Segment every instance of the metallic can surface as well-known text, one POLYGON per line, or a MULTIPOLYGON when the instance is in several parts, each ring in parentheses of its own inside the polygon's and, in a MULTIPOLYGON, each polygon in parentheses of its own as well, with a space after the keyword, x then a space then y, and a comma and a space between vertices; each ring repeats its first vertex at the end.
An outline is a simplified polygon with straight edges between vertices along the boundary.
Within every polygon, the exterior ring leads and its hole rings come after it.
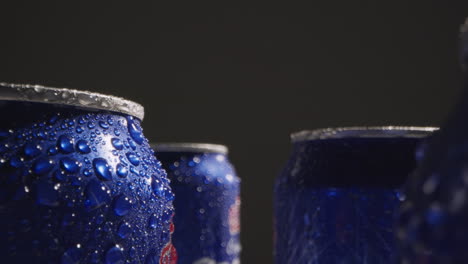
POLYGON ((393 263, 396 258, 396 249, 393 226, 395 215, 402 199, 398 189, 414 166, 414 149, 421 138, 426 136, 433 129, 425 128, 383 127, 369 128, 348 128, 307 131, 293 134, 293 152, 283 172, 277 179, 275 186, 275 262, 279 264, 328 263, 393 263))
POLYGON ((173 196, 165 173, 142 133, 139 119, 143 117, 143 109, 140 105, 119 98, 78 91, 26 85, 15 85, 0 83, 0 90, 0 204, 0 250, 3 263, 176 263, 176 254, 170 239, 173 196))
POLYGON ((164 144, 154 146, 157 158, 161 161, 171 180, 171 185, 176 197, 174 201, 175 211, 174 221, 176 228, 173 237, 173 242, 178 251, 180 264, 214 264, 218 263, 229 264, 240 263, 239 256, 241 248, 239 239, 240 231, 240 181, 227 157, 227 150, 224 146, 208 144, 178 143, 164 144))

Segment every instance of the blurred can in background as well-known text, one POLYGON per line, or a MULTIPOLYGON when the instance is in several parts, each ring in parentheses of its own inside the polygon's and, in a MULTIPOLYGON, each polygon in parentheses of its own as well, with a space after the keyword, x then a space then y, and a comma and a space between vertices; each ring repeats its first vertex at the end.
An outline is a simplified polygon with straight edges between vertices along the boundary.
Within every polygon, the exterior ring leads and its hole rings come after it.
POLYGON ((282 174, 277 178, 275 186, 275 262, 279 264, 342 263, 374 263, 394 263, 397 257, 395 236, 393 227, 397 211, 403 198, 400 194, 399 189, 415 166, 414 151, 419 142, 431 132, 434 128, 398 127, 354 127, 299 132, 292 135, 293 152, 282 174))
POLYGON ((419 162, 417 168, 408 181, 404 189, 406 199, 400 210, 398 235, 401 251, 401 264, 428 264, 467 263, 468 255, 467 247, 468 243, 468 148, 468 19, 466 19, 460 33, 460 48, 459 59, 462 65, 463 79, 463 91, 458 102, 439 130, 418 151, 419 162))
POLYGON ((75 90, 51 88, 35 85, 17 85, 0 83, 0 255, 4 263, 176 263, 176 253, 171 241, 173 207, 172 202, 174 197, 167 178, 142 132, 140 123, 144 113, 141 105, 121 98, 75 90))
POLYGON ((240 180, 237 175, 227 156, 228 149, 223 145, 187 143, 168 143, 153 145, 157 158, 161 161, 171 180, 171 185, 176 197, 174 201, 175 211, 174 221, 176 228, 173 237, 173 242, 178 251, 180 264, 214 264, 218 263, 229 264, 235 264, 240 263, 240 180))

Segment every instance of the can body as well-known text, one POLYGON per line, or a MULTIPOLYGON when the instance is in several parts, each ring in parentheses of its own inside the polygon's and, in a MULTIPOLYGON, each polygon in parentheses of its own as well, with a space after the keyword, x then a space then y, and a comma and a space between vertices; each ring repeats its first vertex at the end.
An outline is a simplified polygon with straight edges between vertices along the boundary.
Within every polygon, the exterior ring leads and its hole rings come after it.
POLYGON ((418 164, 418 168, 414 171, 403 190, 406 198, 400 209, 398 225, 398 240, 401 251, 401 264, 431 264, 454 263, 465 263, 468 256, 466 251, 468 228, 466 222, 468 221, 466 187, 466 165, 468 164, 467 147, 460 141, 453 145, 441 140, 444 135, 438 134, 427 142, 431 144, 426 145, 418 151, 418 155, 421 159, 418 164), (434 148, 434 142, 437 144, 434 148))
POLYGON ((155 146, 157 156, 166 170, 171 181, 171 186, 176 197, 174 201, 175 211, 174 221, 176 228, 173 237, 173 242, 178 251, 180 264, 193 264, 239 263, 240 245, 240 221, 239 217, 240 205, 240 181, 224 153, 208 152, 196 149, 180 152, 175 149, 159 148, 155 146))
POLYGON ((468 164, 468 128, 466 120, 468 112, 468 95, 464 100, 464 104, 459 107, 460 112, 454 114, 445 125, 417 150, 418 164, 417 168, 412 174, 404 188, 405 201, 400 209, 398 225, 398 240, 401 251, 401 264, 427 264, 466 263, 468 256, 466 246, 468 242, 468 218, 467 173, 466 169, 468 164))
POLYGON ((398 224, 398 237, 401 250, 401 264, 432 264, 455 263, 466 263, 468 258, 467 246, 468 242, 468 179, 467 175, 468 157, 468 124, 467 120, 468 114, 468 19, 460 29, 460 50, 459 59, 462 64, 462 70, 464 79, 463 90, 458 104, 444 122, 443 127, 428 140, 418 151, 418 167, 409 179, 404 189, 407 198, 402 208, 398 224))
POLYGON ((378 135, 370 137, 349 136, 344 132, 334 132, 334 138, 304 139, 294 143, 293 152, 283 172, 277 179, 275 186, 275 260, 277 264, 296 263, 394 263, 397 257, 394 229, 393 226, 397 211, 402 199, 399 189, 414 166, 413 151, 419 141, 417 138, 383 137, 379 138, 379 131, 373 131, 378 135))
POLYGON ((20 101, 0 101, 0 208, 0 250, 3 263, 175 263, 175 252, 170 240, 173 195, 164 171, 158 162, 142 133, 139 119, 123 114, 101 110, 92 110, 62 105, 20 101))
POLYGON ((462 65, 464 81, 460 100, 452 113, 446 118, 441 129, 430 138, 418 151, 418 167, 409 179, 404 189, 407 198, 401 209, 398 226, 398 234, 403 264, 427 264, 466 263, 468 258, 467 246, 468 242, 468 179, 467 175, 468 157, 468 124, 467 120, 468 114, 468 19, 460 29, 460 50, 459 59, 462 65))

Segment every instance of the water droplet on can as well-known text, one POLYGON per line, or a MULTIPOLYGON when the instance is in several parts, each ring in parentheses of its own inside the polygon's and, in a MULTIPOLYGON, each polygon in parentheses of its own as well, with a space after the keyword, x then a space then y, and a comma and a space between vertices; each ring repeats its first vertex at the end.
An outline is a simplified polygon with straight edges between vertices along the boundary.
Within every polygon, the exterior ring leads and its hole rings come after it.
POLYGON ((91 176, 92 175, 92 171, 90 169, 86 169, 83 171, 83 175, 87 177, 91 176))
POLYGON ((40 146, 32 143, 29 143, 24 146, 24 153, 28 158, 32 158, 38 156, 40 153, 41 155, 41 150, 40 146))
POLYGON ((163 197, 164 195, 164 187, 162 183, 158 180, 153 177, 151 185, 153 191, 155 195, 159 197, 163 197))
POLYGON ((133 152, 130 152, 126 154, 127 157, 130 163, 136 166, 138 166, 140 164, 140 160, 138 156, 133 152))
POLYGON ((136 143, 141 144, 143 143, 144 139, 141 129, 134 121, 132 117, 128 117, 127 120, 128 126, 128 130, 133 140, 135 140, 136 143))
POLYGON ((83 154, 87 154, 91 152, 90 146, 89 145, 87 141, 85 140, 79 140, 77 143, 76 147, 79 152, 83 154))
POLYGON ((54 155, 58 154, 58 148, 56 146, 53 146, 49 147, 48 151, 47 151, 49 155, 53 156, 54 155))
POLYGON ((131 150, 136 150, 137 146, 134 140, 130 139, 128 139, 128 142, 129 146, 133 149, 131 150))
POLYGON ((66 154, 74 152, 73 140, 69 137, 65 135, 63 135, 59 137, 57 144, 59 151, 66 154))
POLYGON ((115 245, 115 246, 109 249, 105 254, 105 263, 108 264, 121 264, 125 263, 125 260, 123 252, 123 247, 122 249, 119 245, 115 245))
POLYGON ((121 140, 117 138, 112 138, 111 140, 111 144, 113 145, 115 149, 120 150, 124 149, 123 148, 123 144, 121 140))
POLYGON ((104 129, 108 129, 109 128, 109 124, 106 122, 101 120, 100 122, 99 120, 99 126, 104 129))
POLYGON ((116 172, 119 177, 123 178, 127 176, 128 174, 128 168, 122 164, 120 163, 119 163, 116 168, 116 172))
POLYGON ((123 239, 127 238, 132 232, 132 228, 131 227, 128 223, 125 222, 120 225, 118 230, 117 233, 119 236, 120 237, 123 239))
POLYGON ((34 162, 33 167, 33 171, 35 174, 42 175, 48 173, 54 166, 53 161, 47 158, 40 158, 34 162))
POLYGON ((117 197, 114 202, 114 209, 113 207, 114 213, 118 216, 123 216, 129 213, 132 208, 132 203, 130 199, 124 195, 121 195, 117 197))
POLYGON ((102 180, 112 180, 112 173, 110 167, 105 159, 99 158, 95 158, 93 161, 93 166, 97 176, 102 180))
POLYGON ((65 172, 70 173, 70 174, 79 172, 80 168, 80 166, 79 162, 73 159, 68 157, 65 157, 60 160, 60 166, 65 172))

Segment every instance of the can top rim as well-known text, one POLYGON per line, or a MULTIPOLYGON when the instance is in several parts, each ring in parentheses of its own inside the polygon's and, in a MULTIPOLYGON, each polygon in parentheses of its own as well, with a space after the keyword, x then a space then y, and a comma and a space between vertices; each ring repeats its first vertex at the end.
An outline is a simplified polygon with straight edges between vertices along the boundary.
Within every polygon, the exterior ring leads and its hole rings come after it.
POLYGON ((228 147, 220 144, 202 143, 172 142, 166 142, 168 143, 163 143, 151 144, 151 147, 157 152, 185 152, 206 153, 211 153, 228 154, 228 147))
POLYGON ((311 130, 305 130, 297 132, 291 134, 291 142, 293 143, 305 141, 327 139, 350 138, 421 138, 429 135, 439 129, 435 127, 401 126, 359 126, 354 127, 348 127, 326 128, 311 130))
POLYGON ((138 103, 119 97, 101 94, 87 91, 83 91, 65 88, 60 88, 48 87, 40 85, 20 84, 16 84, 0 82, 0 100, 23 101, 54 104, 74 106, 92 109, 106 110, 131 115, 143 121, 144 115, 144 107, 138 103))

